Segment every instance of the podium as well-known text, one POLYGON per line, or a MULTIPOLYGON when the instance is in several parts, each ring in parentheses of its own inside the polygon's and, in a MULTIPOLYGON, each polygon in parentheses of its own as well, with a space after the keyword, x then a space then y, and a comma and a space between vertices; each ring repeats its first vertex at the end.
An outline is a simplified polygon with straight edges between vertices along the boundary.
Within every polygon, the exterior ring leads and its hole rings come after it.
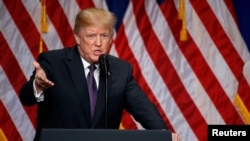
POLYGON ((41 133, 41 136, 40 141, 170 141, 172 140, 172 136, 170 131, 164 130, 128 130, 108 129, 43 129, 41 133))

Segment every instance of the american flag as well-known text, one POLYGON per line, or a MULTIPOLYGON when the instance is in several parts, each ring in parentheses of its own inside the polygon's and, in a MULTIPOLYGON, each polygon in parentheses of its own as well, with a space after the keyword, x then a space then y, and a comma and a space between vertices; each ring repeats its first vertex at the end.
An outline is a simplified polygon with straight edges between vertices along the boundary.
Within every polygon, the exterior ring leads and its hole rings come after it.
MULTIPOLYGON (((208 124, 250 124, 250 55, 247 48, 247 44, 238 28, 239 22, 238 16, 235 11, 234 3, 230 0, 115 0, 10 0, 0 0, 0 141, 31 141, 35 133, 36 121, 36 105, 32 107, 23 107, 18 98, 19 91, 23 83, 28 80, 34 68, 32 64, 40 52, 68 47, 75 44, 72 30, 76 14, 82 9, 89 7, 101 7, 114 12, 118 18, 114 40, 110 53, 133 64, 135 78, 150 99, 157 107, 170 130, 179 134, 183 141, 206 141, 208 124), (41 27, 42 22, 48 26, 47 32, 42 32, 41 27)), ((125 111, 121 124, 121 129, 142 129, 144 128, 125 111)))

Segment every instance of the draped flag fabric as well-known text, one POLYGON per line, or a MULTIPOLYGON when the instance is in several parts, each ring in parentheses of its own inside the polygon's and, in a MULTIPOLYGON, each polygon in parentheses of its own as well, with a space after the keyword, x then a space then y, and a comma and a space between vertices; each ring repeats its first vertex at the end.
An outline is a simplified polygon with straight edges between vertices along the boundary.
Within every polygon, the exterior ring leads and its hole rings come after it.
MULTIPOLYGON (((239 29, 237 17, 232 0, 113 0, 31 0, 0 0, 0 140, 19 141, 31 141, 35 134, 36 120, 36 105, 29 107, 23 106, 18 99, 19 91, 23 83, 28 80, 34 68, 31 63, 37 58, 39 53, 71 46, 75 44, 72 30, 76 14, 82 9, 89 7, 101 7, 114 12, 118 18, 114 40, 109 53, 127 61, 133 64, 135 78, 152 102, 156 105, 169 129, 173 132, 178 133, 183 141, 206 141, 208 124, 250 124, 250 56, 245 42, 239 29), (41 32, 41 15, 45 16, 45 23, 47 27, 47 32, 41 32), (180 1, 184 7, 180 8, 180 1), (182 12, 182 19, 178 16, 182 12)), ((121 124, 121 129, 144 129, 125 110, 121 124)))

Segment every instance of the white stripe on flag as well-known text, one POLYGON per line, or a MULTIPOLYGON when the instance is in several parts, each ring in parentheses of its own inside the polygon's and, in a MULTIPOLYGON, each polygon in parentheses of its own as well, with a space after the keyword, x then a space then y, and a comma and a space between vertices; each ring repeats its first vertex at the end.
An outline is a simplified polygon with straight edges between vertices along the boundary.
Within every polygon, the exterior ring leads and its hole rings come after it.
MULTIPOLYGON (((48 15, 46 16, 48 27, 48 31, 45 35, 43 32, 42 37, 45 43, 49 50, 59 49, 64 47, 60 38, 59 37, 57 32, 48 15)), ((37 28, 37 32, 40 33, 41 17, 41 5, 40 1, 36 1, 32 2, 28 1, 22 1, 30 16, 30 17, 32 20, 33 24, 35 24, 36 28, 37 28)), ((39 46, 36 47, 39 48, 39 46)), ((62 28, 61 30, 63 30, 62 28)))
POLYGON ((57 1, 59 2, 62 7, 67 18, 69 23, 70 23, 71 28, 73 29, 75 22, 75 18, 79 11, 81 10, 79 6, 76 2, 77 1, 62 0, 57 1))
POLYGON ((207 0, 216 15, 226 33, 233 45, 240 55, 241 58, 242 56, 242 60, 245 62, 250 60, 250 55, 246 45, 239 31, 239 29, 237 26, 237 25, 233 19, 232 15, 231 14, 228 10, 227 6, 225 5, 224 1, 207 0))
POLYGON ((0 13, 2 13, 2 16, 0 21, 2 26, 0 26, 0 31, 2 31, 2 33, 15 57, 19 64, 27 80, 29 78, 32 73, 33 69, 32 62, 33 58, 32 54, 29 49, 26 43, 23 38, 22 34, 20 32, 17 28, 4 4, 0 0, 0 13))
MULTIPOLYGON (((180 112, 178 107, 174 101, 169 93, 169 91, 165 85, 164 84, 163 86, 164 82, 158 72, 156 67, 153 62, 152 62, 144 45, 137 27, 133 11, 133 8, 131 2, 124 18, 124 22, 126 35, 128 39, 130 47, 136 58, 141 69, 141 72, 146 80, 158 101, 171 122, 175 127, 179 133, 187 132, 189 135, 190 139, 192 139, 196 138, 192 132, 191 128, 186 123, 185 119, 180 112), (178 124, 178 122, 183 124, 178 124)), ((158 26, 163 28, 163 25, 158 26)), ((160 13, 156 14, 157 15, 160 13)), ((138 122, 137 125, 138 127, 138 122)))
MULTIPOLYGON (((186 2, 186 9, 187 15, 186 13, 187 23, 187 28, 192 38, 195 42, 199 48, 206 61, 210 67, 217 79, 220 83, 230 98, 233 98, 237 89, 237 87, 235 87, 235 83, 237 83, 237 81, 234 77, 227 64, 216 47, 216 46, 210 37, 206 30, 206 29, 197 15, 197 14, 193 8, 190 4, 190 3, 186 2)), ((218 123, 224 124, 224 120, 223 122, 222 119, 217 118, 220 117, 215 109, 210 110, 212 111, 208 111, 209 113, 205 114, 212 118, 209 121, 208 119, 208 123, 214 122, 218 124, 220 124, 218 123)), ((211 105, 213 103, 211 103, 207 106, 211 105)), ((207 116, 203 117, 207 118, 207 116)))
MULTIPOLYGON (((164 48, 165 52, 170 59, 176 71, 179 75, 180 79, 193 100, 196 106, 199 108, 201 113, 205 119, 213 122, 214 118, 218 118, 217 121, 222 119, 221 118, 217 110, 213 105, 200 83, 192 71, 192 69, 189 65, 187 61, 179 49, 179 47, 175 41, 169 26, 165 23, 169 21, 164 21, 164 17, 159 10, 153 10, 157 8, 156 4, 153 6, 151 1, 150 4, 147 0, 145 3, 146 8, 154 30, 161 43, 164 48), (209 111, 203 110, 201 109, 207 109, 207 107, 211 107, 209 111), (209 115, 213 112, 213 116, 209 115), (154 15, 150 14, 153 13, 154 15)), ((177 112, 178 107, 173 106, 174 113, 170 110, 166 111, 166 115, 171 115, 173 116, 169 119, 174 126, 178 133, 185 134, 189 134, 187 141, 188 140, 192 140, 196 139, 195 135, 194 135, 191 127, 187 123, 185 119, 182 115, 180 111, 177 112)), ((171 109, 170 107, 177 104, 173 101, 167 100, 170 98, 163 98, 159 95, 164 95, 164 92, 158 94, 157 97, 159 97, 158 101, 166 101, 160 105, 165 109, 171 109)), ((159 85, 160 87, 165 82, 161 82, 159 85)), ((151 82, 150 85, 154 82, 151 82)), ((169 89, 168 91, 167 93, 169 93, 169 89)))
POLYGON ((22 105, 15 91, 14 92, 11 84, 8 80, 8 78, 5 74, 1 66, 0 67, 0 99, 8 112, 16 128, 20 134, 20 135, 24 141, 32 141, 32 138, 33 140, 35 134, 35 130, 27 114, 22 107, 22 105))

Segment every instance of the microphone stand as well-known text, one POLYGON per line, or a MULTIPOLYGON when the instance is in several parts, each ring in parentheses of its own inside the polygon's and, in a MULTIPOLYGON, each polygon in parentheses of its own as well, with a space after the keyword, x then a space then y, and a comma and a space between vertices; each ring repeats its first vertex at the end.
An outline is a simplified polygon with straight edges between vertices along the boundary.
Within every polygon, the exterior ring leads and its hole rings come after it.
POLYGON ((109 75, 108 68, 107 64, 108 66, 108 61, 106 57, 107 56, 103 54, 99 57, 100 67, 100 68, 104 75, 105 79, 105 127, 107 130, 108 126, 107 128, 108 122, 107 124, 108 120, 108 114, 107 116, 108 110, 107 106, 108 104, 108 77, 109 75))
POLYGON ((105 87, 105 127, 107 130, 107 124, 108 118, 107 120, 108 116, 107 113, 108 115, 108 106, 107 108, 108 104, 108 72, 104 73, 106 74, 105 77, 105 84, 106 82, 105 87))

